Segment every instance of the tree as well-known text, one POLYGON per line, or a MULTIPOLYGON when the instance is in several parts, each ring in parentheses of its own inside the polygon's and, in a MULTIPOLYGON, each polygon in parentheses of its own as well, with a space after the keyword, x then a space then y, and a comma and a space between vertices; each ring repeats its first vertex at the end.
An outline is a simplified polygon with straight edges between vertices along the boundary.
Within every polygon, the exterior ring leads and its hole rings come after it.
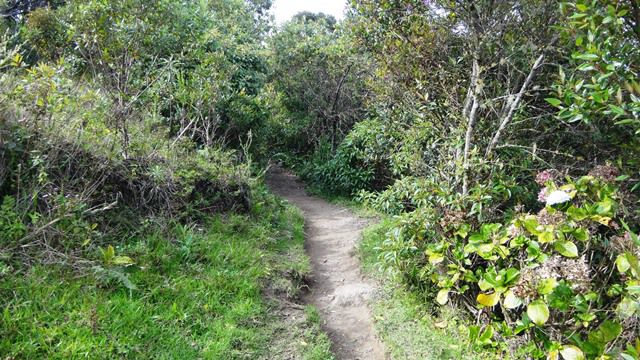
POLYGON ((534 82, 549 72, 544 69, 545 57, 554 55, 554 37, 551 25, 557 21, 554 1, 438 1, 386 0, 381 3, 367 0, 356 0, 352 2, 356 34, 360 39, 360 44, 366 47, 374 54, 385 77, 376 90, 379 100, 388 104, 419 104, 435 122, 435 126, 460 137, 462 146, 453 161, 460 163, 457 176, 450 177, 459 180, 460 191, 466 195, 471 181, 469 174, 473 172, 477 177, 480 173, 471 169, 472 164, 492 160, 495 150, 505 138, 519 138, 512 135, 517 129, 507 134, 513 119, 527 115, 521 111, 527 101, 541 101, 540 92, 534 89, 534 82))
POLYGON ((273 75, 274 88, 282 94, 284 108, 294 117, 306 120, 299 126, 302 138, 295 146, 298 151, 307 151, 314 148, 327 135, 333 150, 357 120, 361 120, 364 114, 363 104, 366 93, 364 83, 369 72, 367 68, 368 60, 352 47, 349 39, 340 27, 336 28, 334 17, 321 14, 302 13, 297 15, 280 30, 271 40, 273 75))

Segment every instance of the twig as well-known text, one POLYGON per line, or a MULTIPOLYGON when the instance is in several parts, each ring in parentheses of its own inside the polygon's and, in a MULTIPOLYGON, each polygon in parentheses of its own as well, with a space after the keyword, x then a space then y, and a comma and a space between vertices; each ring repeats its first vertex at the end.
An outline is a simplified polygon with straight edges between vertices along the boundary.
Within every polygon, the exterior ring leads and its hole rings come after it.
POLYGON ((536 152, 539 151, 567 157, 571 158, 575 158, 575 156, 571 154, 559 152, 559 151, 545 149, 520 145, 510 144, 506 144, 502 145, 496 147, 498 148, 519 148, 524 149, 531 153, 533 155, 537 157, 536 152))
POLYGON ((474 56, 472 68, 471 83, 473 90, 471 94, 471 100, 472 104, 468 116, 468 122, 465 137, 465 142, 463 156, 463 187, 462 191, 463 195, 467 195, 468 191, 468 183, 469 161, 471 143, 476 119, 476 115, 479 104, 478 96, 481 89, 479 78, 480 74, 480 67, 476 56, 474 56))
POLYGON ((502 133, 513 117, 514 114, 520 103, 522 98, 533 78, 534 73, 540 66, 544 58, 544 54, 541 54, 536 60, 533 65, 530 71, 519 92, 516 96, 514 100, 510 103, 508 111, 506 115, 501 122, 499 127, 495 133, 487 149, 485 154, 485 158, 489 157, 496 146, 500 138, 502 133))
MULTIPOLYGON (((72 215, 71 213, 67 213, 67 214, 52 220, 46 224, 38 228, 22 238, 18 242, 19 244, 31 239, 46 229, 54 225, 60 221, 72 215)), ((90 209, 86 210, 83 214, 94 215, 100 212, 106 211, 111 209, 117 205, 117 201, 109 204, 101 208, 100 206, 90 209)), ((21 246, 22 247, 30 247, 29 243, 21 246)))

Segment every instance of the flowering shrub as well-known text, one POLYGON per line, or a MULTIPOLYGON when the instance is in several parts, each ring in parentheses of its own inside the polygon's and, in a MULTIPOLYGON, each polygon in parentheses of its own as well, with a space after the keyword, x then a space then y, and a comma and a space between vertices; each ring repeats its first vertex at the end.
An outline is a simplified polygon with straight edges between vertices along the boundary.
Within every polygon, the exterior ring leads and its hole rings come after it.
POLYGON ((478 324, 469 328, 470 338, 479 345, 492 346, 507 350, 502 340, 535 358, 566 359, 603 359, 612 358, 639 359, 640 341, 636 338, 640 328, 640 240, 625 223, 619 206, 621 197, 616 185, 616 172, 614 168, 603 166, 576 180, 561 182, 554 173, 547 171, 539 174, 535 180, 543 189, 539 198, 544 207, 535 214, 516 209, 503 222, 485 223, 478 222, 460 209, 459 202, 444 202, 440 199, 431 199, 430 204, 400 216, 397 227, 391 231, 383 246, 385 262, 400 272, 408 284, 417 286, 440 304, 462 305, 478 319, 478 324))

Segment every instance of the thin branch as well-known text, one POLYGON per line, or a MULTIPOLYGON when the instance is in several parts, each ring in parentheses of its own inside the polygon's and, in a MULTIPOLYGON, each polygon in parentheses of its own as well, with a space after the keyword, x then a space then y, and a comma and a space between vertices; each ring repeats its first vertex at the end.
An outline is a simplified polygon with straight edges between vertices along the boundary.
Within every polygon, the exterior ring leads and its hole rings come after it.
POLYGON ((479 104, 478 96, 481 90, 480 80, 479 82, 480 69, 476 55, 474 56, 472 68, 471 83, 473 90, 471 93, 471 108, 468 115, 468 122, 465 137, 465 143, 463 157, 463 187, 462 192, 465 196, 468 192, 468 181, 469 157, 473 132, 476 120, 476 115, 479 104))
POLYGON ((506 115, 501 122, 499 127, 495 133, 487 149, 485 154, 485 158, 489 157, 499 141, 503 131, 512 119, 514 114, 518 107, 521 101, 523 96, 531 82, 533 78, 534 73, 540 66, 544 58, 544 54, 541 54, 536 60, 533 65, 528 75, 515 99, 510 103, 509 109, 506 115))

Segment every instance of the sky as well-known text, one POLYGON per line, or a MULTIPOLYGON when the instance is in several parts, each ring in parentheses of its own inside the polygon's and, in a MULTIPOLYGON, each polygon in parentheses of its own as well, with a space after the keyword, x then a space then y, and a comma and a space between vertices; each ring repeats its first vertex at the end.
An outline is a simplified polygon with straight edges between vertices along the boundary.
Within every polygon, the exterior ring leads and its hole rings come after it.
POLYGON ((332 15, 338 20, 344 17, 343 13, 346 6, 347 0, 273 0, 272 12, 275 17, 277 24, 281 24, 289 19, 294 15, 302 11, 321 12, 332 15))

